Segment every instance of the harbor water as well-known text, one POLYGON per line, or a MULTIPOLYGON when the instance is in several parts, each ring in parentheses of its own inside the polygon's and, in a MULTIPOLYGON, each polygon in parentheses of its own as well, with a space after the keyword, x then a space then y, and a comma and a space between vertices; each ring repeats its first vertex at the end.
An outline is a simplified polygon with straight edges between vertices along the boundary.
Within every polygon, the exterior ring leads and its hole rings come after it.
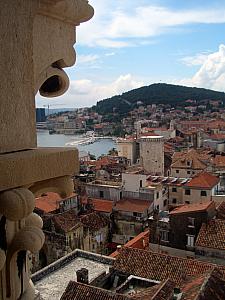
POLYGON ((96 156, 96 158, 103 154, 107 154, 110 149, 115 148, 116 148, 116 143, 111 138, 103 139, 98 139, 92 143, 90 144, 79 144, 79 142, 84 140, 84 137, 81 135, 73 135, 53 134, 49 134, 48 130, 38 130, 37 133, 37 142, 39 147, 74 147, 78 148, 79 151, 84 151, 89 152, 94 155, 96 156))

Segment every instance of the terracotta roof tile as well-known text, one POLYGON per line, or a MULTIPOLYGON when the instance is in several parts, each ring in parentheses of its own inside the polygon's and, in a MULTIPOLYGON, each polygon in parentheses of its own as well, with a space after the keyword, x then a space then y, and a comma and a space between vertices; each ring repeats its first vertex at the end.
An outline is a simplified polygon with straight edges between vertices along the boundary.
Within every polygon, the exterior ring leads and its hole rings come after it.
POLYGON ((184 185, 187 187, 194 187, 198 188, 211 189, 218 184, 220 180, 219 177, 218 177, 206 172, 203 172, 198 174, 194 177, 188 182, 184 185))
POLYGON ((76 226, 80 223, 75 211, 73 210, 69 210, 71 211, 64 212, 53 216, 52 219, 55 225, 55 227, 57 227, 65 232, 69 232, 70 231, 76 226))
POLYGON ((130 299, 137 300, 171 300, 173 296, 174 288, 174 284, 169 278, 159 284, 157 284, 153 287, 147 288, 143 291, 133 295, 128 295, 116 293, 114 292, 97 287, 73 281, 70 281, 65 291, 60 299, 63 300, 89 300, 87 299, 94 300, 132 300, 130 299))
POLYGON ((93 205, 94 210, 99 212, 103 212, 110 213, 112 212, 113 205, 113 201, 100 199, 95 198, 91 198, 90 200, 93 205))
POLYGON ((146 211, 151 206, 152 202, 147 200, 133 199, 122 199, 117 202, 116 201, 115 209, 119 211, 136 212, 142 213, 146 211))
POLYGON ((109 222, 109 218, 108 218, 105 216, 99 214, 95 212, 89 214, 81 216, 80 219, 80 220, 84 227, 86 227, 90 229, 90 231, 97 231, 104 227, 108 226, 109 222))
POLYGON ((211 220, 208 224, 203 223, 202 225, 196 241, 196 246, 210 248, 216 249, 225 250, 225 220, 213 219, 215 220, 211 220))
POLYGON ((191 149, 187 152, 182 152, 173 156, 173 162, 171 166, 173 168, 188 168, 200 170, 204 170, 207 166, 206 165, 201 159, 200 155, 198 153, 195 149, 191 149))
MULTIPOLYGON (((186 280, 193 276, 198 276, 207 272, 213 269, 216 265, 211 264, 200 261, 193 259, 188 259, 179 257, 175 257, 149 251, 131 248, 123 247, 118 255, 114 264, 115 269, 126 273, 141 277, 147 278, 153 280, 157 280, 161 281, 165 280, 169 278, 176 283, 176 286, 180 286, 186 280)), ((225 274, 225 266, 218 266, 223 272, 225 274)))
POLYGON ((61 297, 60 299, 63 300, 89 300, 87 299, 94 300, 126 300, 130 298, 124 295, 114 293, 110 291, 99 288, 81 283, 78 283, 74 281, 70 281, 65 291, 61 297))
POLYGON ((192 299, 201 300, 220 300, 225 299, 225 281, 223 275, 224 275, 219 268, 215 267, 215 268, 203 276, 198 277, 189 282, 185 283, 182 287, 182 300, 194 300, 192 299))
MULTIPOLYGON (((132 239, 125 244, 124 247, 128 247, 141 249, 145 249, 149 248, 149 230, 142 232, 132 239)), ((119 253, 119 251, 117 250, 111 254, 110 257, 116 257, 119 253)))
POLYGON ((191 279, 184 283, 182 287, 181 286, 182 294, 182 300, 191 300, 196 299, 196 298, 198 295, 203 283, 204 283, 205 279, 205 273, 204 275, 195 277, 191 279))
POLYGON ((216 155, 215 158, 213 158, 212 162, 215 167, 221 167, 225 168, 225 156, 220 155, 216 155))
POLYGON ((207 202, 199 203, 183 205, 179 206, 172 210, 169 214, 171 215, 190 212, 202 211, 206 211, 210 206, 215 207, 215 203, 213 201, 209 201, 207 202))
POLYGON ((170 279, 166 279, 168 280, 163 281, 159 284, 157 284, 152 287, 147 288, 142 292, 135 294, 137 295, 131 296, 132 299, 139 300, 169 300, 173 299, 174 291, 175 284, 170 279))
POLYGON ((217 207, 217 217, 218 219, 222 219, 225 220, 225 201, 222 201, 217 207))
POLYGON ((51 212, 59 208, 59 202, 61 199, 61 198, 57 193, 49 192, 42 196, 35 199, 35 207, 47 213, 51 212))
POLYGON ((76 195, 76 194, 72 193, 69 197, 65 198, 61 198, 59 194, 52 192, 47 192, 49 193, 44 193, 42 196, 35 198, 35 207, 47 213, 51 212, 59 208, 59 203, 63 201, 76 195))

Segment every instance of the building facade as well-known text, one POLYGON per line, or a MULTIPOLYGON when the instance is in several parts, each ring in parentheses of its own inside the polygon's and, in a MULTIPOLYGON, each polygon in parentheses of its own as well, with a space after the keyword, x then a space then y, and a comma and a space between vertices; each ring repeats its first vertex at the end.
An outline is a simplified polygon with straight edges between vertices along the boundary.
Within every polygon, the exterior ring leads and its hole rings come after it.
POLYGON ((146 171, 152 174, 161 175, 165 174, 164 173, 164 144, 163 137, 161 136, 144 136, 140 138, 140 161, 146 171))

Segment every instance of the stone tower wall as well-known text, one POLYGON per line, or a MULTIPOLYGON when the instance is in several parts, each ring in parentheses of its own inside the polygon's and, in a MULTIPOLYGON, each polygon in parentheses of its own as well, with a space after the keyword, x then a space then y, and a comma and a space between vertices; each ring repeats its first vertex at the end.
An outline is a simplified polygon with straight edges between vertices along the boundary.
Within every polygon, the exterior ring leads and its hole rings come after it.
POLYGON ((164 142, 162 137, 157 138, 155 137, 150 137, 148 138, 141 138, 140 143, 140 154, 141 162, 146 171, 153 174, 162 175, 164 174, 164 142))

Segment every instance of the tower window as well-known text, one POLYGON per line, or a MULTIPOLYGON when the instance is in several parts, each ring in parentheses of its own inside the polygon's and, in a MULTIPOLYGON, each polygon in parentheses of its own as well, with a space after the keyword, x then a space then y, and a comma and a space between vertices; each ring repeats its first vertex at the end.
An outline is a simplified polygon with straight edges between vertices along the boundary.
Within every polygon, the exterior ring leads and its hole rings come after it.
POLYGON ((185 195, 191 195, 191 191, 188 189, 185 190, 185 195))
POLYGON ((207 191, 203 191, 205 190, 201 191, 201 196, 207 196, 207 191))

